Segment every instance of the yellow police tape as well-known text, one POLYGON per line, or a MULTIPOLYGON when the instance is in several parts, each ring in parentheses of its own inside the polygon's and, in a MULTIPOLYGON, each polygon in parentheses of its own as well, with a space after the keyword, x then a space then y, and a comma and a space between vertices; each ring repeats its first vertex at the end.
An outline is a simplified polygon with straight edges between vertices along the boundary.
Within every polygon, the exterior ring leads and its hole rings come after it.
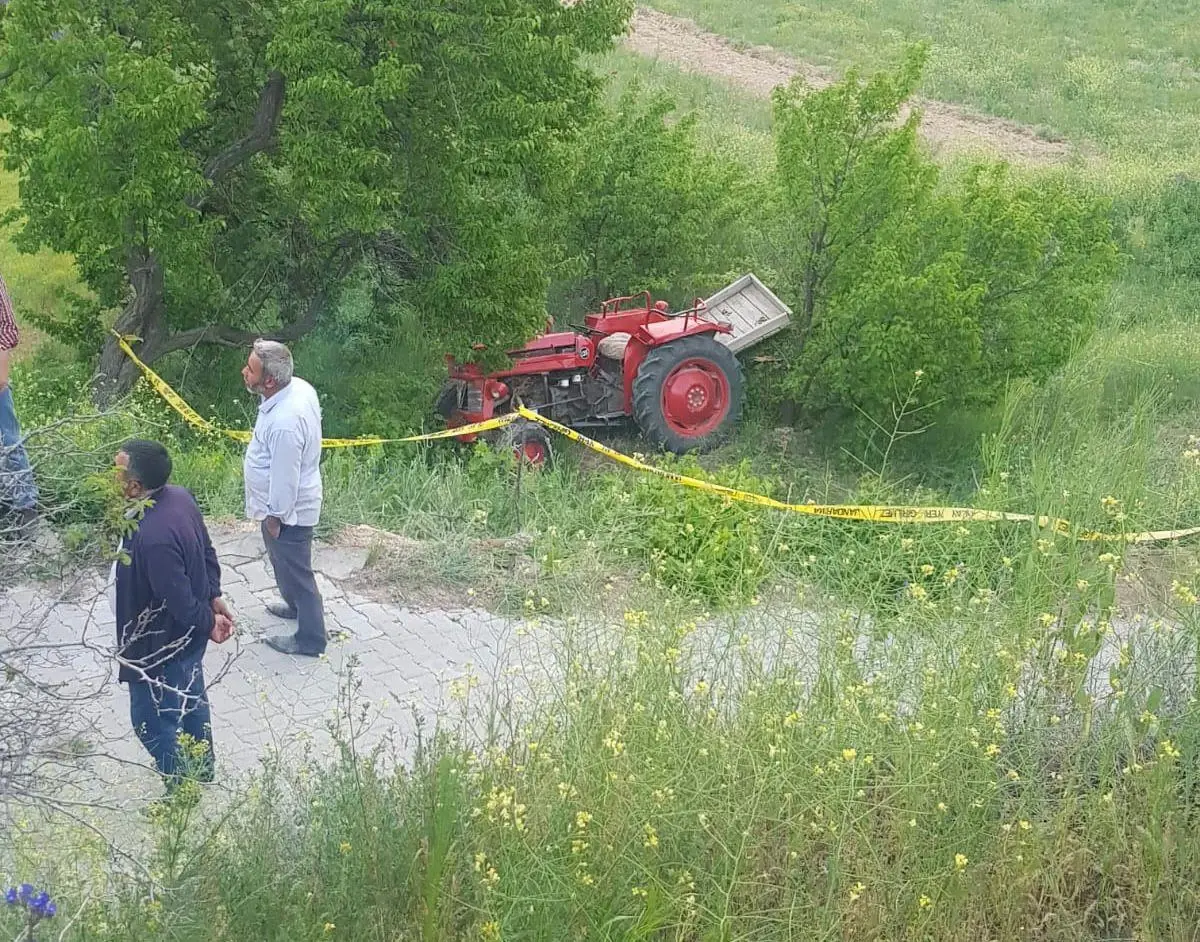
MULTIPOLYGON (((114 332, 120 348, 139 369, 147 380, 160 396, 192 426, 203 431, 222 435, 243 443, 248 443, 253 435, 250 431, 220 428, 200 415, 164 380, 136 356, 125 337, 114 332)), ((324 438, 320 444, 323 449, 342 448, 445 439, 488 431, 506 426, 519 418, 515 412, 486 421, 430 433, 400 438, 363 437, 354 439, 324 438)))
MULTIPOLYGON (((987 522, 1033 523, 1068 536, 1072 528, 1068 521, 1026 514, 952 507, 925 507, 901 505, 838 505, 794 504, 704 481, 652 466, 608 447, 519 404, 516 411, 486 421, 426 434, 397 438, 322 439, 322 448, 338 448, 447 439, 501 428, 521 418, 538 424, 631 469, 656 475, 680 485, 723 496, 730 499, 781 511, 826 518, 883 523, 913 524, 987 522)), ((250 441, 251 432, 220 428, 201 416, 168 384, 136 356, 125 338, 114 331, 121 349, 140 370, 160 396, 194 427, 244 442, 250 441)), ((1084 531, 1075 535, 1080 540, 1137 543, 1169 541, 1200 534, 1200 526, 1184 529, 1117 534, 1084 531)))
MULTIPOLYGON (((782 511, 820 517, 881 523, 941 523, 994 522, 1037 523, 1039 527, 1052 529, 1059 533, 1070 534, 1071 527, 1068 521, 1033 515, 953 507, 923 507, 899 505, 838 505, 790 504, 761 495, 711 483, 652 466, 601 444, 522 406, 518 406, 517 413, 523 418, 541 425, 619 463, 636 470, 657 475, 680 485, 724 496, 729 499, 782 511)), ((1105 534, 1094 531, 1085 531, 1077 535, 1079 539, 1094 541, 1108 540, 1135 543, 1173 540, 1200 534, 1200 527, 1184 529, 1121 534, 1105 534)))

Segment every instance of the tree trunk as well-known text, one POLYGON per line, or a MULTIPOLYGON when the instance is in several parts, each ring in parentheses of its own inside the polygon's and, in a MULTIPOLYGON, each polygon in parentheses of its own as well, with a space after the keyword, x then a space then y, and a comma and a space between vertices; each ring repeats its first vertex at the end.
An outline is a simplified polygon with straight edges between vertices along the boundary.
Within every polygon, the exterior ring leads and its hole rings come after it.
MULTIPOLYGON (((294 343, 314 328, 330 304, 330 290, 323 287, 311 296, 300 317, 274 330, 261 332, 234 328, 226 325, 211 324, 172 333, 165 322, 165 304, 162 267, 153 253, 139 248, 130 257, 127 275, 133 290, 133 296, 117 318, 114 328, 122 336, 140 338, 128 340, 140 360, 149 365, 162 356, 203 343, 248 348, 260 337, 285 343, 294 343)), ((111 334, 106 337, 93 386, 93 399, 99 406, 107 406, 129 393, 141 372, 125 354, 111 334)), ((348 253, 335 264, 331 278, 335 284, 340 282, 350 270, 354 258, 348 253)))
MULTIPOLYGON (((167 333, 163 318, 164 302, 163 272, 160 264, 152 252, 138 247, 131 254, 126 268, 133 295, 117 319, 113 329, 123 336, 131 335, 141 339, 128 341, 144 362, 151 362, 165 341, 167 333)), ((93 388, 93 398, 97 405, 106 406, 125 395, 131 390, 139 375, 138 369, 122 351, 115 338, 109 335, 103 347, 93 388)))

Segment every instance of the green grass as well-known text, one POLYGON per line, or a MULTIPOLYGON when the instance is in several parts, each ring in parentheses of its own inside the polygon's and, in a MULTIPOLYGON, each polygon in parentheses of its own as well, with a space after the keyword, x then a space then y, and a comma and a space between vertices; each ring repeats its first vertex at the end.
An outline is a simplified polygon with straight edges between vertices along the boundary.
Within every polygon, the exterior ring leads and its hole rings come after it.
MULTIPOLYGON (((1181 603, 1172 626, 1108 622, 1120 564, 1069 541, 1051 540, 1014 565, 1011 588, 997 593, 933 572, 943 596, 908 589, 891 618, 872 623, 819 607, 808 618, 750 615, 735 627, 707 629, 661 605, 608 621, 525 625, 543 658, 506 664, 534 695, 525 701, 466 672, 448 688, 454 707, 398 767, 389 751, 369 755, 344 738, 333 755, 309 754, 274 763, 219 813, 200 815, 182 804, 158 817, 142 868, 113 870, 95 840, 67 829, 18 828, 12 845, 16 877, 51 887, 61 910, 80 913, 61 938, 81 942, 265 942, 343 938, 364 942, 587 938, 700 940, 1033 938, 1069 942, 1122 938, 1189 939, 1197 904, 1200 836, 1193 823, 1200 730, 1188 674, 1170 667, 1195 658, 1198 626, 1193 608, 1181 603), (1048 605, 1011 604, 1036 588, 1048 605)), ((855 560, 845 567, 846 587, 872 593, 878 580, 855 560)), ((893 559, 928 556, 896 545, 893 559)), ((12 913, 0 913, 0 927, 17 932, 12 913)), ((345 709, 356 704, 347 675, 345 709)))
MULTIPOLYGON (((22 342, 17 352, 17 359, 27 358, 44 338, 29 322, 31 312, 48 317, 61 305, 63 290, 79 290, 80 284, 73 260, 70 256, 44 251, 31 255, 19 253, 7 237, 8 233, 0 232, 0 270, 10 291, 18 324, 22 332, 22 342)), ((18 180, 14 173, 0 169, 0 214, 18 204, 18 180)))
MULTIPOLYGON (((525 701, 458 680, 458 708, 397 772, 343 744, 339 755, 291 757, 231 802, 227 819, 177 809, 160 821, 143 869, 115 867, 92 835, 30 827, 14 835, 15 877, 49 883, 62 911, 81 914, 62 937, 70 942, 599 939, 728 942, 745 939, 1189 939, 1199 903, 1196 813, 1200 739, 1193 671, 1200 634, 1194 595, 1200 573, 1194 542, 1158 548, 1083 542, 1024 525, 870 526, 738 506, 608 465, 563 442, 555 471, 519 477, 504 456, 443 446, 403 446, 326 456, 326 528, 368 522, 411 539, 410 552, 378 560, 377 582, 409 600, 424 591, 531 615, 526 627, 557 671, 525 701), (704 612, 733 609, 722 630, 704 626, 704 612), (505 730, 480 743, 473 729, 505 730)), ((761 422, 702 464, 711 477, 798 501, 951 503, 1049 515, 1109 533, 1200 524, 1195 428, 1200 417, 1200 361, 1192 354, 1200 312, 1193 283, 1164 280, 1136 259, 1115 289, 1102 327, 1043 389, 1018 385, 992 410, 937 417, 932 429, 898 441, 833 424, 783 437, 761 422)), ((1040 32, 1048 7, 1031 3, 781 4, 673 5, 709 26, 834 64, 880 64, 922 29, 938 40, 927 92, 1041 124, 1161 168, 1193 161, 1190 84, 1161 95, 1162 111, 1146 109, 1198 40, 1177 3, 1135 18, 1122 5, 1066 3, 1040 32), (1119 87, 1093 109, 1077 76, 1108 84, 1104 63, 1124 56, 1119 87), (1130 50, 1139 42, 1161 50, 1138 57, 1165 67, 1128 88, 1130 50), (1142 118, 1137 134, 1100 122, 1105 109, 1142 118)), ((121 415, 62 428, 31 444, 50 500, 72 519, 98 520, 109 506, 99 481, 117 441, 134 431, 163 438, 176 456, 178 476, 213 514, 241 512, 240 451, 181 429, 161 402, 142 389, 121 415)), ((770 157, 766 106, 715 83, 617 53, 600 64, 625 84, 637 76, 703 112, 709 146, 732 145, 752 166, 770 157)), ((345 435, 381 431, 418 392, 329 382, 330 427, 345 435)), ((193 404, 243 426, 252 418, 231 358, 212 356, 163 366, 189 392, 198 373, 225 376, 193 404)), ((57 359, 19 365, 27 426, 60 416, 82 379, 57 359)), ((316 375, 339 376, 371 343, 319 337, 298 350, 316 375)), ((71 546, 91 555, 95 532, 73 525, 71 546)), ((408 348, 380 358, 414 368, 424 353, 408 348)), ((1115 189, 1147 181, 1133 173, 1100 181, 1115 189)), ((0 930, 18 935, 10 913, 0 912, 0 930)))
POLYGON ((723 0, 655 0, 656 9, 692 18, 706 28, 739 41, 770 45, 808 61, 842 70, 851 66, 879 69, 897 60, 906 43, 930 38, 933 51, 922 91, 931 97, 965 104, 991 114, 1020 121, 1081 145, 1092 144, 1110 158, 1166 168, 1196 167, 1200 149, 1193 130, 1200 115, 1200 35, 1193 6, 1185 0, 1158 3, 1076 0, 1048 3, 1037 0, 812 0, 802 3, 778 0, 733 4, 723 0))

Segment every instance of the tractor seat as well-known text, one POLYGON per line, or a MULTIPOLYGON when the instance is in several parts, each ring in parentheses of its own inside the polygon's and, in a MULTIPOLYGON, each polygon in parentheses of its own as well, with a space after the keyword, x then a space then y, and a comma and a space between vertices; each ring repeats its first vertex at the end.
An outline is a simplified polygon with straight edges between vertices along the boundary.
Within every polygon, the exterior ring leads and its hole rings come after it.
POLYGON ((627 346, 631 339, 631 334, 623 332, 617 332, 605 337, 599 341, 598 346, 599 355, 604 358, 622 362, 627 346))

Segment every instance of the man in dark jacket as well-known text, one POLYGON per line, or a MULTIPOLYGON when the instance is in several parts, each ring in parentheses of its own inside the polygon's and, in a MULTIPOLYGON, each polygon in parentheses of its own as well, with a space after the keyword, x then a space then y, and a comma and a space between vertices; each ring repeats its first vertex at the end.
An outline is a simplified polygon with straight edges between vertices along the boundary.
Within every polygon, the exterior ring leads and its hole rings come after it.
POLYGON ((214 764, 211 720, 202 664, 209 639, 222 644, 233 632, 232 614, 222 598, 219 563, 201 513, 189 491, 168 482, 173 464, 165 448, 157 442, 131 439, 115 456, 124 497, 145 508, 133 534, 124 540, 124 559, 115 566, 115 606, 120 681, 129 685, 132 724, 171 792, 187 777, 211 782, 214 764), (191 739, 181 750, 180 735, 185 734, 191 739))

